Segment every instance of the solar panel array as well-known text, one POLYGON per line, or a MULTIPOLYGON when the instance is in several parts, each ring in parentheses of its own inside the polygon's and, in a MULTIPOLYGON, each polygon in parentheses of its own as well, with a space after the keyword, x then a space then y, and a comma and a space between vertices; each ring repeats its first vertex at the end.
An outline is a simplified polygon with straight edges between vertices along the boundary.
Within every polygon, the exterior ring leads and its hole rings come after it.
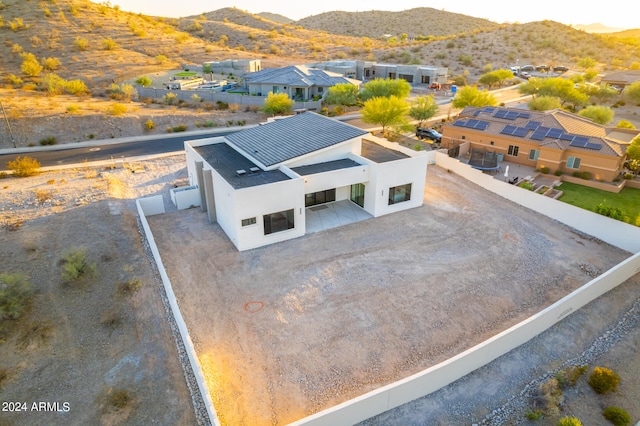
POLYGON ((491 123, 481 120, 470 119, 466 120, 458 120, 452 124, 456 126, 468 128, 470 128, 477 129, 485 131, 490 124, 491 123))
POLYGON ((479 114, 484 112, 485 113, 493 114, 496 110, 497 108, 487 106, 487 107, 482 108, 477 110, 474 114, 474 116, 478 116, 479 114))
POLYGON ((501 109, 494 112, 492 117, 504 119, 514 120, 518 118, 524 118, 529 119, 531 116, 531 114, 527 113, 512 111, 510 111, 501 109))

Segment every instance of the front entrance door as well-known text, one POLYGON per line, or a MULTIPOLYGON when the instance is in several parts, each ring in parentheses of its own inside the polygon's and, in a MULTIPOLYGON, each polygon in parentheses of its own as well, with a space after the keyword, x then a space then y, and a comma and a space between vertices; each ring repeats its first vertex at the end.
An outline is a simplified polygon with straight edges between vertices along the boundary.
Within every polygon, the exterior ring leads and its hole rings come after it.
POLYGON ((351 189, 350 200, 355 203, 359 205, 360 207, 364 208, 364 200, 365 188, 364 184, 360 183, 358 184, 351 185, 351 189))

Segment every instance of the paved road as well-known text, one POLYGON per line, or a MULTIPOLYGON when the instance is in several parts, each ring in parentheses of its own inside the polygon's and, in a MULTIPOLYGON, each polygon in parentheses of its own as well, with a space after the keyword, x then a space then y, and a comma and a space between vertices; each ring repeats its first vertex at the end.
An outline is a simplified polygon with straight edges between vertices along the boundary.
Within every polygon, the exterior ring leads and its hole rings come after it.
POLYGON ((76 164, 85 162, 106 161, 113 159, 118 159, 160 154, 174 152, 180 152, 184 150, 184 141, 224 135, 231 133, 237 130, 219 130, 211 133, 185 134, 178 136, 167 137, 163 135, 155 138, 146 138, 142 140, 134 139, 126 142, 89 145, 83 143, 81 147, 61 146, 57 149, 37 150, 30 151, 26 150, 20 153, 14 153, 0 154, 0 170, 4 168, 7 162, 12 160, 19 156, 27 155, 38 160, 42 167, 62 166, 68 164, 76 164))

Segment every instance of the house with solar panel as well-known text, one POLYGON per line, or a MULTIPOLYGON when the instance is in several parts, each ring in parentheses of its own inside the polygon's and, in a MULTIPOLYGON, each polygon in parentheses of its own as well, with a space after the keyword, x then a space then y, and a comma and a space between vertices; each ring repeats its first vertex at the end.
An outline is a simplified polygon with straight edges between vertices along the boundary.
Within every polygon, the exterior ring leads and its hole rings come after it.
POLYGON ((361 81, 346 77, 340 74, 334 72, 312 68, 302 65, 285 66, 287 67, 265 69, 245 75, 245 83, 250 95, 261 96, 266 96, 270 93, 286 93, 291 99, 299 101, 307 100, 311 99, 315 96, 323 96, 329 88, 337 84, 352 84, 360 88, 361 81))
POLYGON ((361 129, 312 112, 305 112, 224 136, 185 142, 187 166, 190 183, 199 190, 202 210, 207 212, 209 221, 218 223, 239 251, 246 250, 302 236, 308 233, 366 218, 376 217, 420 206, 423 202, 427 164, 427 152, 411 150, 373 136, 361 129))
MULTIPOLYGON (((491 107, 466 107, 454 122, 443 126, 442 146, 450 149, 469 143, 469 148, 495 154, 495 158, 532 167, 536 169, 548 168, 552 174, 556 172, 570 175, 576 172, 588 172, 595 181, 611 182, 620 176, 623 171, 626 152, 626 148, 640 132, 636 130, 607 127, 597 124, 586 118, 558 109, 546 111, 531 111, 511 108, 491 107)), ((495 164, 484 168, 490 170, 495 164)), ((482 165, 475 166, 482 169, 482 165)))

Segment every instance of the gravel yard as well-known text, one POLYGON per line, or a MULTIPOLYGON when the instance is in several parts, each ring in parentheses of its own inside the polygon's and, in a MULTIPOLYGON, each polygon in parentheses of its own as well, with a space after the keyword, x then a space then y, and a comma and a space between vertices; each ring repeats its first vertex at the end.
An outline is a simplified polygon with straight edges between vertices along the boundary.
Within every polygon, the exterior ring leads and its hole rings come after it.
MULTIPOLYGON (((206 215, 197 208, 148 218, 200 358, 222 424, 283 424, 329 407, 436 364, 476 344, 535 313, 587 282, 592 274, 604 271, 630 256, 625 252, 577 233, 570 228, 522 208, 437 167, 429 167, 424 207, 305 236, 298 239, 239 254, 218 226, 207 224, 206 215)), ((513 360, 508 371, 525 371, 530 362, 526 352, 513 360)), ((499 387, 483 389, 480 385, 476 391, 494 393, 498 405, 505 396, 499 387)), ((474 413, 461 417, 465 422, 491 413, 474 413)), ((622 303, 636 300, 621 298, 622 303)))

